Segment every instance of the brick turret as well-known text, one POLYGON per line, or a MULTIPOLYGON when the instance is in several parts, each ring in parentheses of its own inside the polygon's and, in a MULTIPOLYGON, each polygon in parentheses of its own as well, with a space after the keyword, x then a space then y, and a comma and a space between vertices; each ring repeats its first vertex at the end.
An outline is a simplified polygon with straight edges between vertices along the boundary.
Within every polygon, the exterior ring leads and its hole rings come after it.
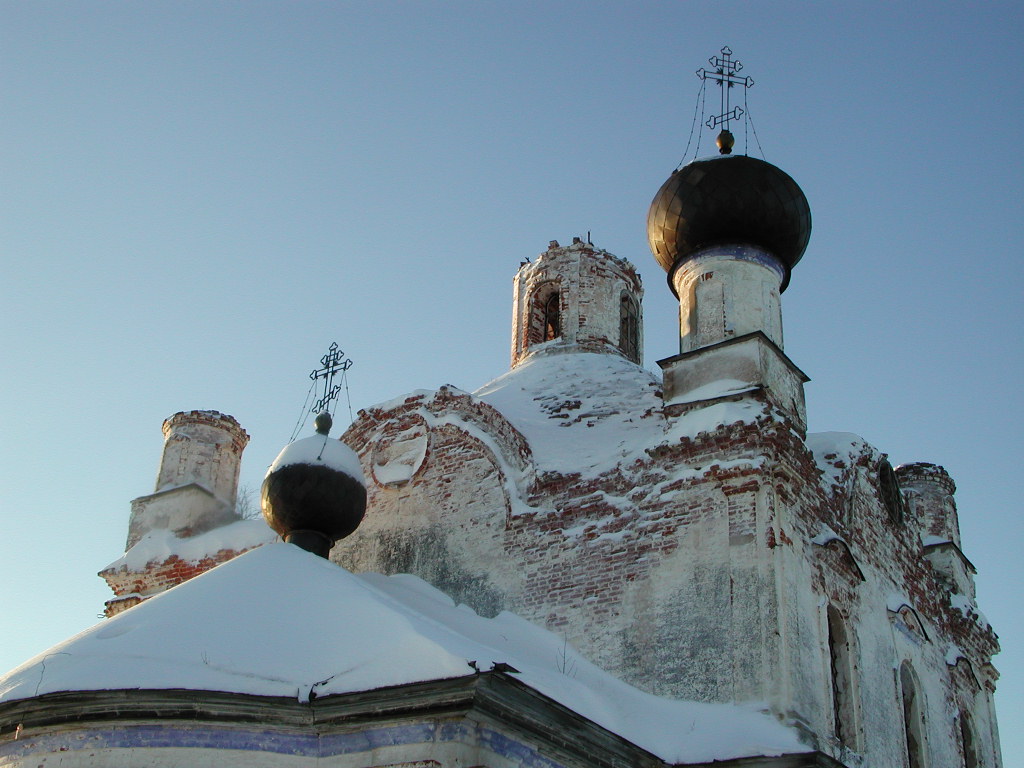
POLYGON ((953 542, 958 548, 961 544, 956 505, 954 498, 956 487, 953 480, 943 467, 925 462, 902 464, 896 471, 901 489, 910 503, 912 512, 917 516, 923 534, 934 538, 953 542))
POLYGON ((560 246, 556 240, 534 262, 526 261, 522 263, 514 281, 511 366, 516 367, 538 351, 568 351, 607 352, 620 355, 638 364, 642 363, 642 285, 639 275, 630 263, 575 237, 570 246, 560 246))
POLYGON ((975 596, 974 576, 977 570, 962 551, 957 511, 954 496, 956 488, 954 481, 943 467, 930 463, 920 462, 901 465, 896 471, 901 490, 907 502, 908 513, 913 516, 919 529, 925 555, 935 572, 941 584, 953 594, 963 595, 973 600, 975 596))

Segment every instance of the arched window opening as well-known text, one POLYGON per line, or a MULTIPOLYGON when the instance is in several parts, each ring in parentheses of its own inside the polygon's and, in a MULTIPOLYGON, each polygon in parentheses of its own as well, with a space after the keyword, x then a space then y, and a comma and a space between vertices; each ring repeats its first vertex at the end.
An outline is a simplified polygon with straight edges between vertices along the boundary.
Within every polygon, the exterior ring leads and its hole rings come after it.
POLYGON ((879 464, 878 474, 879 488, 882 501, 889 515, 890 521, 894 523, 902 523, 904 518, 905 505, 895 472, 888 460, 884 460, 879 464))
POLYGON ((925 768, 924 741, 925 724, 924 719, 924 709, 915 675, 906 661, 900 666, 900 683, 906 747, 909 768, 925 768))
POLYGON ((529 304, 528 326, 526 331, 524 348, 559 338, 562 334, 561 321, 561 295, 560 284, 556 281, 550 281, 537 286, 530 295, 529 304))
POLYGON ((834 731, 837 738, 846 745, 856 748, 856 734, 853 680, 853 670, 852 655, 846 626, 838 610, 830 605, 827 610, 828 636, 828 645, 830 658, 834 725, 834 731))
POLYGON ((959 718, 960 726, 961 740, 963 749, 964 763, 965 768, 980 768, 982 764, 980 753, 975 731, 969 714, 965 711, 961 709, 959 718))
POLYGON ((639 362, 639 313, 636 301, 629 294, 623 293, 620 302, 620 314, 619 345, 621 350, 626 357, 634 362, 639 362))
POLYGON ((558 291, 555 291, 545 300, 543 308, 543 330, 542 341, 549 341, 561 336, 560 311, 560 295, 558 291))

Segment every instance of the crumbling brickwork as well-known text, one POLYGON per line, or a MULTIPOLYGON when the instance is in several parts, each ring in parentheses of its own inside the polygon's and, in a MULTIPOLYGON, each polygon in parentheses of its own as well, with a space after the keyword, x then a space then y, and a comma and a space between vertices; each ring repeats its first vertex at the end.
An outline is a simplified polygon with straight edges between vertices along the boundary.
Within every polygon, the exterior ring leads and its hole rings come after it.
POLYGON ((152 596, 163 592, 238 556, 250 548, 239 549, 225 548, 198 560, 185 560, 175 554, 162 561, 151 561, 141 570, 133 570, 127 567, 108 568, 99 573, 115 593, 115 597, 104 603, 104 616, 111 617, 139 603, 152 596))
POLYGON ((576 237, 571 245, 562 247, 555 241, 532 262, 524 260, 514 281, 512 336, 512 368, 524 361, 544 343, 570 344, 587 351, 614 350, 637 363, 641 363, 642 331, 639 310, 644 288, 632 264, 576 237), (635 311, 633 323, 623 320, 624 299, 635 311), (557 310, 553 312, 547 309, 553 297, 557 297, 557 310), (551 326, 554 317, 557 328, 551 326))
MULTIPOLYGON (((952 482, 942 468, 917 463, 891 472, 885 456, 853 435, 805 435, 802 407, 782 408, 772 383, 733 391, 706 391, 692 401, 665 403, 658 380, 621 358, 615 343, 583 343, 524 350, 514 337, 512 372, 471 396, 446 387, 364 410, 342 438, 361 455, 370 485, 367 517, 360 530, 336 547, 331 557, 351 570, 412 571, 484 615, 508 609, 557 631, 599 665, 652 693, 708 701, 758 701, 804 728, 808 741, 848 764, 901 765, 906 753, 899 666, 906 663, 920 682, 925 748, 935 765, 959 764, 965 749, 976 749, 994 767, 1000 759, 992 705, 997 639, 975 608, 971 565, 961 553, 952 482), (396 482, 382 482, 375 446, 406 431, 427 446, 396 482), (595 358, 619 360, 596 369, 595 358), (619 431, 601 431, 612 420, 619 431)), ((531 279, 550 286, 555 275, 525 264, 516 280, 516 318, 531 279)), ((561 317, 575 316, 570 302, 561 317)))
MULTIPOLYGON (((961 549, 954 483, 942 467, 921 462, 892 469, 885 455, 853 434, 807 435, 802 373, 760 329, 661 361, 664 379, 645 371, 622 341, 624 295, 639 306, 640 284, 632 265, 578 240, 523 264, 515 280, 511 371, 472 394, 448 386, 399 398, 362 411, 342 438, 359 455, 368 484, 368 509, 360 529, 334 547, 331 558, 350 570, 416 574, 485 616, 507 609, 555 631, 599 665, 652 694, 715 702, 758 702, 801 729, 808 743, 849 766, 901 766, 910 750, 931 765, 1001 765, 993 696, 998 675, 992 664, 999 642, 975 604, 974 568, 961 549), (558 293, 558 312, 546 303, 558 293), (543 337, 556 324, 558 337, 543 337)), ((223 547, 194 558, 157 558, 141 568, 113 567, 103 572, 118 596, 107 604, 108 615, 233 557, 252 545, 223 547)))

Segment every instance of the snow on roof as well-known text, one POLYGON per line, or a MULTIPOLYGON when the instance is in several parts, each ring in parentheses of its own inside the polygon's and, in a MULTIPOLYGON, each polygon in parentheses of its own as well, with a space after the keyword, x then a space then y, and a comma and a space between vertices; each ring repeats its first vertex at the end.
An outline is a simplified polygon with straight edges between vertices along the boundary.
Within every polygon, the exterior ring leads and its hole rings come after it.
POLYGON ((670 421, 666 435, 667 442, 676 442, 683 439, 692 439, 703 433, 713 432, 725 425, 740 423, 755 423, 769 414, 768 406, 755 401, 741 400, 719 402, 679 414, 670 421))
POLYGON ((297 464, 304 464, 316 466, 324 466, 345 473, 365 486, 365 480, 360 462, 355 452, 338 439, 333 439, 326 435, 317 435, 297 440, 285 446, 268 469, 267 475, 282 467, 297 464))
POLYGON ((536 355, 474 392, 475 396, 495 408, 528 439, 538 466, 547 471, 590 474, 612 468, 624 459, 642 455, 644 449, 661 442, 665 424, 661 414, 660 381, 648 371, 616 355, 573 351, 560 354, 536 355))
POLYGON ((805 444, 812 452, 817 465, 822 472, 822 486, 826 489, 842 485, 844 476, 856 462, 858 458, 874 449, 861 437, 853 433, 843 432, 824 432, 820 433, 808 433, 805 444))
POLYGON ((666 404, 681 404, 694 403, 718 397, 748 393, 756 390, 761 387, 736 379, 720 379, 684 393, 681 393, 666 401, 666 404))
POLYGON ((950 603, 953 608, 958 610, 965 619, 973 620, 977 624, 984 629, 991 626, 984 614, 978 608, 974 599, 967 595, 956 593, 950 593, 950 603))
POLYGON ((286 543, 264 545, 97 625, 39 655, 0 678, 0 701, 13 701, 52 692, 129 689, 176 689, 221 691, 309 700, 311 692, 324 696, 474 674, 470 661, 485 671, 500 661, 512 665, 524 683, 672 764, 809 751, 789 728, 751 706, 697 703, 659 698, 639 691, 587 662, 560 638, 512 614, 484 619, 413 576, 353 575, 334 564, 286 543))
POLYGON ((894 613, 899 612, 905 605, 914 611, 914 606, 912 602, 905 592, 892 591, 887 594, 886 602, 887 610, 894 613))
POLYGON ((845 544, 847 543, 843 537, 838 534, 829 526, 821 521, 819 528, 819 533, 809 541, 813 544, 824 546, 834 540, 840 541, 845 544))
POLYGON ((950 666, 955 666, 960 658, 969 659, 957 645, 950 643, 947 647, 945 658, 946 664, 950 666))
POLYGON ((153 530, 148 532, 120 558, 109 564, 100 573, 124 568, 131 571, 143 571, 150 562, 164 562, 174 555, 186 562, 198 562, 223 550, 244 551, 277 539, 277 534, 262 520, 240 520, 198 535, 182 538, 167 530, 153 530))

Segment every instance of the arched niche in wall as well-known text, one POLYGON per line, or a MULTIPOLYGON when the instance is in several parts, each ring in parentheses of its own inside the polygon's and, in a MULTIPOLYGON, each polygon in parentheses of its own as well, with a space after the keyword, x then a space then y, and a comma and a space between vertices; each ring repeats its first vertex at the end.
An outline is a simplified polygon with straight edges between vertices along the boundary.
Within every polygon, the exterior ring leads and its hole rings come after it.
POLYGON ((950 670, 952 680, 958 701, 958 717, 956 726, 965 768, 977 768, 993 764, 985 761, 986 748, 981 735, 991 732, 989 721, 990 703, 989 693, 971 662, 964 655, 959 655, 950 670))
POLYGON ((694 296, 692 314, 693 330, 696 334, 696 346, 703 346, 723 340, 727 334, 726 321, 726 305, 725 284, 714 276, 714 272, 704 272, 694 285, 694 296))
POLYGON ((853 643, 847 623, 838 609, 830 603, 826 610, 827 616, 828 646, 830 666, 834 732, 837 739, 850 748, 857 749, 859 745, 857 716, 855 670, 853 643))
POLYGON ((914 608, 906 603, 904 603, 895 609, 889 608, 890 619, 899 630, 917 644, 930 641, 919 614, 914 608))
POLYGON ((530 346, 559 338, 563 335, 562 320, 562 307, 563 299, 560 281, 553 280, 541 284, 534 291, 530 299, 529 306, 530 313, 527 338, 527 345, 530 346))
POLYGON ((828 564, 832 571, 843 576, 850 587, 855 587, 866 580, 862 569, 848 544, 841 538, 836 537, 823 541, 812 541, 823 549, 819 550, 823 561, 828 564))
POLYGON ((636 363, 640 363, 640 340, 639 336, 640 316, 639 305, 635 298, 624 290, 620 296, 619 349, 626 358, 636 363))
POLYGON ((927 768, 925 736, 926 732, 925 713, 926 709, 918 679, 909 662, 904 660, 899 669, 899 689, 903 718, 906 753, 908 768, 927 768))
POLYGON ((962 708, 959 713, 959 728, 961 745, 965 768, 979 768, 983 765, 977 732, 970 714, 962 708))

